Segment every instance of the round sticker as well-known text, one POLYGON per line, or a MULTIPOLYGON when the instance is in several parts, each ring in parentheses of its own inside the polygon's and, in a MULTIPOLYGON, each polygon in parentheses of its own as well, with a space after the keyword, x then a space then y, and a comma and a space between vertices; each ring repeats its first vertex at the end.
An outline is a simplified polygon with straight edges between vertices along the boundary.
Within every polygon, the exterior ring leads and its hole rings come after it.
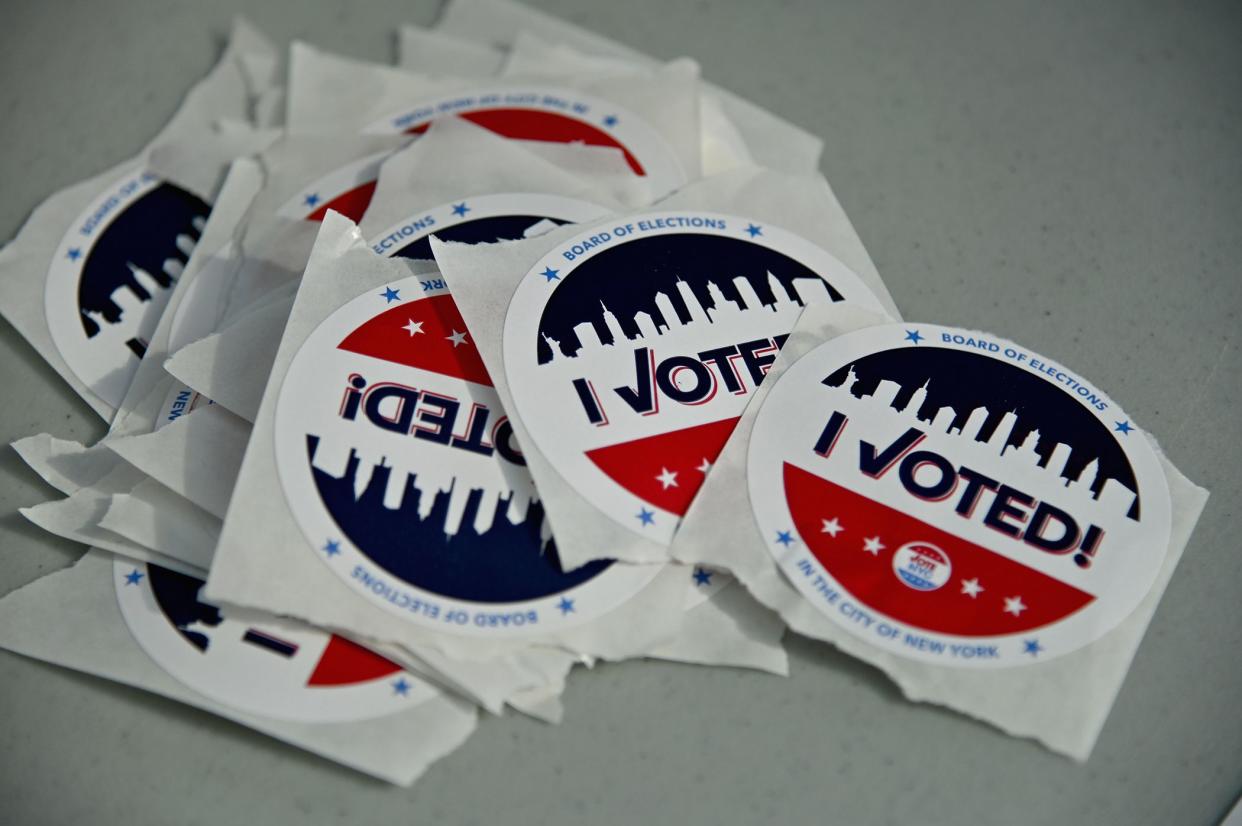
POLYGON ((757 526, 784 573, 819 611, 852 633, 896 655, 953 666, 992 667, 1038 662, 1086 645, 1119 625, 1148 593, 1164 560, 1170 535, 1171 505, 1167 483, 1151 445, 1120 408, 1097 388, 1046 358, 994 336, 934 325, 881 325, 829 340, 795 362, 771 390, 755 421, 748 453, 748 486, 757 526))
POLYGON ((618 225, 603 224, 561 244, 547 254, 518 285, 506 316, 502 354, 516 409, 534 441, 571 486, 618 523, 646 537, 667 544, 754 389, 763 378, 804 305, 844 300, 882 311, 877 299, 854 273, 826 251, 778 227, 720 214, 658 212, 629 217, 618 225))
POLYGON ((313 552, 365 599, 428 629, 477 635, 518 636, 551 631, 583 622, 623 604, 651 580, 657 566, 615 566, 604 559, 564 572, 525 462, 486 370, 452 298, 441 284, 412 277, 360 295, 331 314, 311 333, 294 358, 280 390, 275 419, 277 469, 286 499, 313 552))
POLYGON ((662 136, 637 115, 607 101, 572 90, 552 87, 532 86, 479 89, 421 102, 370 124, 364 131, 373 134, 423 133, 436 117, 452 116, 460 117, 507 138, 562 143, 572 143, 621 149, 634 174, 646 176, 657 193, 671 192, 686 182, 686 175, 675 153, 662 136))
POLYGON ((60 243, 50 265, 45 290, 45 312, 52 341, 69 368, 98 398, 115 407, 121 402, 176 281, 195 247, 211 207, 194 195, 139 168, 110 185, 76 219, 60 243))
POLYGON ((203 581, 157 566, 119 559, 114 562, 113 577, 119 606, 129 630, 146 654, 180 683, 229 708, 270 718, 303 722, 344 722, 373 718, 401 711, 429 698, 433 691, 423 682, 386 659, 340 637, 273 617, 230 616, 198 598, 203 581))
POLYGON ((560 225, 598 219, 608 211, 589 202, 552 194, 523 193, 481 195, 447 203, 415 214, 379 233, 370 243, 374 251, 382 256, 429 260, 433 258, 429 238, 434 235, 441 240, 468 243, 489 243, 523 238, 530 228, 544 221, 560 225))

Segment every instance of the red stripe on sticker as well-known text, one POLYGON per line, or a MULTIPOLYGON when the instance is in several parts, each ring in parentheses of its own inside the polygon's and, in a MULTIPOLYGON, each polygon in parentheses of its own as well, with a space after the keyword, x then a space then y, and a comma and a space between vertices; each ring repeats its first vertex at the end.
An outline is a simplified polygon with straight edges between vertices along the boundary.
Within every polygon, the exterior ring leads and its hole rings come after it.
POLYGON ((338 212, 356 224, 361 220, 369 205, 377 185, 377 181, 371 181, 359 185, 352 189, 337 196, 323 205, 307 216, 306 221, 321 222, 329 210, 338 212))
POLYGON ((369 320, 351 333, 338 345, 339 349, 472 382, 491 387, 492 383, 459 311, 450 295, 442 294, 415 301, 402 301, 369 320))
POLYGON ((1065 618, 1094 601, 1093 596, 1073 586, 786 462, 783 476, 786 499, 797 531, 811 553, 837 582, 863 604, 894 619, 928 631, 967 637, 985 637, 1027 632, 1065 618), (823 521, 836 519, 840 529, 829 531, 823 521))
POLYGON ((384 677, 402 670, 400 666, 373 652, 343 638, 333 635, 330 639, 323 654, 307 682, 307 686, 333 686, 357 684, 384 677))
POLYGON ((714 462, 735 427, 738 417, 727 419, 586 451, 587 457, 615 482, 644 501, 679 516, 684 515, 706 475, 706 463, 714 462))
MULTIPOLYGON (((645 175, 644 169, 637 159, 620 143, 608 133, 586 122, 557 113, 535 109, 513 108, 499 108, 457 114, 457 116, 507 138, 562 143, 581 143, 594 146, 612 147, 622 151, 629 166, 637 175, 645 175)), ((429 124, 422 124, 405 130, 409 133, 421 134, 428 129, 429 124)))

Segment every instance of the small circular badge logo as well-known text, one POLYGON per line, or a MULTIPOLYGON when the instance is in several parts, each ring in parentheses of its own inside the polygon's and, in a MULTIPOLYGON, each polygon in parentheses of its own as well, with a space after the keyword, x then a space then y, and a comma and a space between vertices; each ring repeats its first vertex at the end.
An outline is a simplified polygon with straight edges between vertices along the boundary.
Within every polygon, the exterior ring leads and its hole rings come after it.
POLYGON ((772 388, 754 423, 747 461, 748 489, 757 525, 786 576, 818 610, 852 634, 897 655, 954 666, 997 667, 1042 661, 1093 642, 1125 619, 1149 591, 1167 552, 1172 510, 1167 484, 1153 448, 1119 407, 1096 387, 1048 359, 1003 339, 948 327, 881 324, 825 342, 793 363, 772 388))
POLYGON ((277 471, 292 514, 308 539, 308 548, 364 598, 424 628, 464 634, 514 636, 538 634, 584 622, 622 604, 649 582, 656 566, 615 566, 603 559, 570 571, 563 570, 524 458, 465 323, 442 282, 413 277, 364 293, 335 311, 312 332, 295 357, 281 387, 275 418, 277 471))
POLYGON ((919 591, 933 591, 945 585, 949 580, 952 569, 948 556, 938 548, 928 543, 916 541, 903 544, 893 555, 892 567, 895 574, 904 585, 919 591))
POLYGON ((113 580, 120 609, 131 634, 148 656, 180 683, 218 703, 237 710, 276 719, 306 722, 343 722, 368 719, 402 711, 430 696, 430 687, 390 661, 340 637, 270 616, 258 622, 253 617, 235 618, 198 598, 204 581, 166 569, 118 558, 113 565, 113 580))
POLYGON ((49 331, 58 351, 70 369, 96 396, 114 407, 121 402, 178 277, 194 249, 211 208, 195 195, 138 168, 110 184, 73 222, 53 256, 46 283, 44 302, 49 331))
POLYGON ((656 212, 629 217, 617 224, 601 224, 559 245, 534 266, 517 288, 507 311, 503 343, 504 360, 516 408, 535 443, 576 490, 619 524, 643 536, 667 544, 754 389, 761 382, 799 313, 809 304, 848 300, 880 311, 880 303, 855 274, 827 252, 781 228, 721 214, 656 212))
POLYGON ((373 134, 423 133, 437 117, 457 116, 507 138, 606 147, 620 149, 634 173, 648 178, 657 194, 670 192, 687 182, 686 174, 674 152, 661 135, 637 115, 618 105, 574 90, 539 86, 503 86, 470 90, 420 102, 371 124, 363 131, 373 134))

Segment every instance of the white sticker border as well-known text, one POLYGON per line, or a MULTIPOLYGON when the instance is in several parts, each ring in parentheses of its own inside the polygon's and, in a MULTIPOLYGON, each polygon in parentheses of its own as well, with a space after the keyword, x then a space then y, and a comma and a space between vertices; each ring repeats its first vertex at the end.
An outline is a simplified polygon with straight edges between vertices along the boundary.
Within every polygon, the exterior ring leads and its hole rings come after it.
MULTIPOLYGON (((432 593, 402 581, 369 559, 342 531, 322 504, 306 461, 303 432, 297 437, 279 435, 299 432, 294 410, 283 403, 287 386, 297 380, 298 358, 318 344, 330 341, 334 347, 346 335, 377 314, 373 300, 375 290, 368 290, 335 310, 315 327, 298 350, 282 383, 276 409, 274 449, 278 475, 285 501, 311 552, 364 601, 423 629, 466 636, 519 639, 573 628, 604 615, 630 600, 653 580, 663 566, 615 564, 589 580, 565 591, 531 600, 508 603, 472 602, 432 593), (392 599, 378 596, 352 573, 359 565, 404 602, 405 608, 392 599), (334 539, 333 553, 323 553, 324 537, 334 539), (515 624, 514 615, 535 616, 535 621, 515 624), (465 622, 448 621, 465 615, 465 622)), ((446 287, 434 286, 427 290, 421 278, 413 276, 385 286, 419 300, 449 293, 446 287)))
MULTIPOLYGON (((753 424, 747 458, 747 486, 753 517, 766 546, 785 576, 820 613, 847 632, 891 655, 949 667, 992 669, 1035 664, 1078 649, 1099 639, 1125 620, 1150 591, 1167 551, 1171 525, 1171 498, 1159 458, 1144 434, 1133 427, 1123 409, 1097 388, 1095 395, 1108 404, 1103 412, 1066 393, 1114 432, 1114 419, 1131 427, 1124 440, 1117 440, 1132 465, 1142 498, 1145 524, 1158 534, 1153 553, 1141 583, 1130 589, 1126 599, 1100 598, 1069 616, 1039 628, 993 637, 963 637, 926 630, 887 616, 851 594, 808 551, 797 531, 785 497, 782 470, 789 453, 779 448, 782 409, 800 409, 796 391, 817 384, 826 375, 870 353, 900 348, 913 331, 926 345, 997 358, 969 344, 942 341, 941 333, 981 337, 1002 347, 1056 364, 1006 339, 962 328, 927 324, 892 323, 864 328, 822 343, 798 359, 773 385, 753 424), (956 658, 905 644, 906 629, 918 636, 964 647, 997 645, 998 658, 956 658), (826 606, 813 578, 800 571, 799 563, 809 563, 818 575, 845 598, 833 608, 826 606), (841 606, 855 604, 879 620, 867 630, 846 618, 841 606), (781 532, 792 532, 793 543, 776 541, 781 532), (877 629, 884 624, 899 631, 893 636, 877 629), (822 363, 829 353, 833 355, 831 371, 822 363), (766 464, 758 459, 766 454, 770 461, 766 464)), ((1026 370, 1047 382, 1057 392, 1065 392, 1052 375, 1026 370)))
POLYGON ((443 230, 482 219, 518 215, 529 215, 575 223, 598 220, 608 215, 609 209, 581 199, 546 193, 495 193, 467 197, 446 202, 425 210, 420 210, 374 234, 368 243, 376 254, 390 258, 407 246, 443 230), (392 238, 392 244, 384 244, 392 238))
MULTIPOLYGON (((226 707, 244 713, 273 719, 302 723, 343 723, 373 719, 401 712, 431 698, 435 692, 426 682, 404 670, 361 683, 344 686, 321 686, 297 692, 263 693, 264 685, 252 669, 241 673, 221 670, 220 663, 207 660, 208 655, 197 652, 170 623, 159 607, 149 582, 148 564, 117 557, 113 561, 112 574, 117 603, 129 633, 145 654, 170 677, 190 690, 226 707)), ((306 626, 301 632, 328 636, 325 632, 306 626)))
POLYGON ((426 98, 401 108, 363 127, 362 134, 399 134, 429 123, 437 118, 487 110, 523 108, 566 116, 597 128, 609 134, 641 164, 654 193, 673 192, 688 181, 686 171, 667 141, 638 115, 620 105, 580 91, 554 86, 497 84, 426 98), (517 96, 523 100, 506 103, 507 99, 517 96), (560 101, 566 105, 551 105, 549 99, 560 101), (533 102, 525 99, 531 96, 536 97, 533 102))
MULTIPOLYGON (((125 363, 106 363, 99 350, 90 350, 91 340, 84 335, 78 305, 79 282, 94 245, 128 207, 166 181, 149 172, 141 165, 136 165, 112 179, 68 225, 49 263, 43 293, 44 311, 49 333, 58 353, 68 368, 93 394, 113 408, 119 406, 138 367, 140 359, 127 351, 125 363), (119 200, 93 229, 89 238, 83 238, 78 229, 113 198, 119 200)), ((152 332, 172 292, 171 287, 152 294, 151 300, 143 305, 144 313, 136 328, 148 327, 147 333, 152 332)))
POLYGON ((695 210, 676 211, 658 210, 619 217, 617 224, 601 223, 561 243, 543 256, 528 272, 515 290, 505 317, 501 355, 517 414, 536 445, 556 468, 562 479, 616 524, 641 537, 668 546, 681 520, 677 515, 636 496, 612 481, 580 451, 533 425, 545 400, 536 395, 524 372, 539 369, 530 356, 537 338, 539 320, 548 300, 574 270, 597 255, 632 240, 675 234, 704 234, 738 239, 773 250, 798 261, 826 280, 848 302, 885 314, 878 298, 854 271, 828 252, 808 240, 778 226, 735 215, 695 210), (701 218, 707 225, 694 227, 667 225, 639 233, 623 229, 641 222, 676 218, 701 218), (567 262, 563 252, 606 230, 611 238, 575 256, 572 262, 567 262), (713 227, 710 222, 724 220, 725 230, 713 227), (544 276, 548 270, 558 273, 554 280, 544 276), (636 522, 635 514, 648 513, 648 517, 636 522), (748 227, 760 227, 761 233, 751 232, 748 227))
POLYGON ((299 192, 279 207, 274 213, 278 216, 295 220, 305 220, 324 205, 362 185, 377 181, 381 165, 393 154, 395 150, 383 150, 348 162, 300 188, 299 192))

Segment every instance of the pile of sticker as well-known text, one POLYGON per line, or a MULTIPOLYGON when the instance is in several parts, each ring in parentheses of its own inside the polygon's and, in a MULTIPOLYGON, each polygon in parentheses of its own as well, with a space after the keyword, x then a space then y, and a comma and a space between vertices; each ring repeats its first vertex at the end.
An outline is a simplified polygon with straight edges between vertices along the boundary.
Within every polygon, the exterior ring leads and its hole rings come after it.
POLYGON ((153 142, 129 162, 51 196, 0 255, 0 310, 111 427, 93 447, 39 434, 14 445, 28 465, 65 496, 22 512, 46 530, 93 546, 79 563, 0 599, 0 645, 199 706, 378 777, 406 784, 471 734, 481 710, 559 721, 566 676, 575 665, 642 657, 787 673, 783 629, 825 641, 885 671, 910 699, 940 703, 1082 760, 1088 755, 1206 498, 1095 383, 1001 336, 904 321, 818 166, 818 139, 701 79, 692 60, 660 62, 508 0, 452 0, 436 29, 402 29, 399 66, 370 65, 294 43, 285 61, 257 32, 239 23, 220 62, 153 142))

